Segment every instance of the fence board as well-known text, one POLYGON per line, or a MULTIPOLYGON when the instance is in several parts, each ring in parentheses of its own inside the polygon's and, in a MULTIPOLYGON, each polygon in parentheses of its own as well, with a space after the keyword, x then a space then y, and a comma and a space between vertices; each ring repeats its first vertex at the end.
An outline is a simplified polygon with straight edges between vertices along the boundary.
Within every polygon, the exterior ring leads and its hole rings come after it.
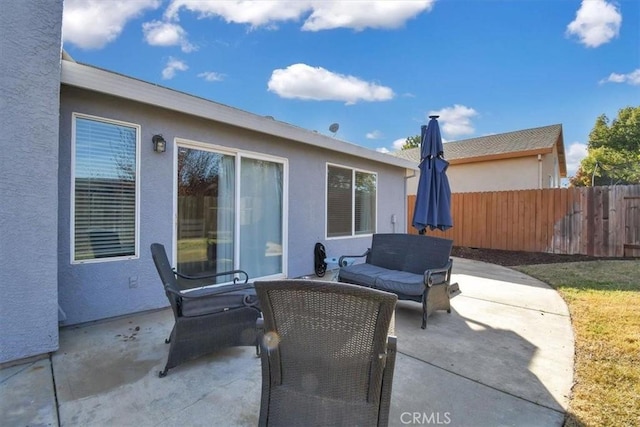
POLYGON ((537 244, 535 238, 536 227, 535 212, 536 192, 526 192, 525 211, 525 219, 526 223, 525 228, 525 244, 528 251, 536 251, 537 244))
MULTIPOLYGON (((434 231, 427 234, 453 239, 455 245, 484 248, 620 257, 638 253, 635 233, 640 233, 640 207, 633 197, 640 197, 640 184, 635 186, 591 187, 472 193, 457 193, 452 195, 452 214, 454 227, 446 232, 434 231)), ((409 196, 407 203, 407 227, 409 233, 418 234, 411 225, 416 196, 409 196)))

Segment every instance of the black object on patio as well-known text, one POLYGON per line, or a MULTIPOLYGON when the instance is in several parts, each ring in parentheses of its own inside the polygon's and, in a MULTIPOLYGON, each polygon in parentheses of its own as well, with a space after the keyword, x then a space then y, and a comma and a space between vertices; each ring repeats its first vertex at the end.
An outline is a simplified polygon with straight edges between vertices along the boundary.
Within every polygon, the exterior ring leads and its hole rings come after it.
POLYGON ((265 316, 257 322, 261 344, 262 388, 259 426, 386 426, 388 422, 396 349, 396 338, 388 334, 397 299, 396 295, 359 286, 334 282, 305 280, 281 280, 283 281, 256 282, 255 287, 265 316))
POLYGON ((422 329, 427 328, 427 318, 436 310, 444 310, 451 313, 450 294, 452 285, 450 284, 453 261, 450 257, 453 241, 432 236, 423 236, 399 233, 373 234, 371 246, 363 255, 346 255, 339 258, 340 267, 338 281, 369 287, 396 294, 399 300, 407 300, 422 303, 422 329), (357 258, 366 257, 364 263, 346 265, 345 258, 357 258))
POLYGON ((261 313, 258 300, 252 285, 248 281, 248 274, 241 270, 236 270, 194 277, 180 274, 171 268, 164 246, 155 242, 151 247, 152 256, 174 314, 175 323, 170 336, 165 342, 171 344, 165 369, 158 374, 163 378, 171 368, 183 363, 226 347, 243 346, 255 346, 259 350, 255 325, 261 313), (215 285, 215 279, 224 276, 233 277, 233 283, 229 284, 215 285), (244 275, 243 283, 239 283, 238 275, 244 275), (192 282, 193 286, 183 284, 192 282), (213 286, 207 287, 207 282, 213 286))
POLYGON ((412 223, 414 228, 418 229, 420 234, 424 234, 427 227, 433 230, 437 228, 444 231, 453 226, 451 211, 451 191, 446 172, 449 164, 444 158, 443 146, 437 116, 429 116, 430 120, 428 126, 421 126, 421 160, 419 166, 420 174, 412 223))

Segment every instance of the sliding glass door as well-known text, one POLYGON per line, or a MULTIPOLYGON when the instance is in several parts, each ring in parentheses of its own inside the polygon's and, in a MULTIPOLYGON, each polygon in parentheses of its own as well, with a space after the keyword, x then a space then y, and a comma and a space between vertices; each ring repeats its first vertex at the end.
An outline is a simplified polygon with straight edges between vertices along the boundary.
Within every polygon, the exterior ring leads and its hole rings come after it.
POLYGON ((284 271, 283 245, 284 235, 284 163, 270 159, 251 157, 237 153, 220 152, 189 145, 179 145, 177 163, 177 246, 178 272, 190 275, 199 275, 237 269, 246 270, 251 279, 262 277, 282 275, 284 271))

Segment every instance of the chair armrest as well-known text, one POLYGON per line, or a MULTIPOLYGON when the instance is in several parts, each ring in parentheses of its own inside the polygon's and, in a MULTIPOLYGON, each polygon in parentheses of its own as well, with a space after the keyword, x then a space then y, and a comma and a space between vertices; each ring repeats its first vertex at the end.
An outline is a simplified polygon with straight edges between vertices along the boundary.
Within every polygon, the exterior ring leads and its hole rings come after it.
POLYGON ((434 284, 433 281, 432 276, 435 274, 445 273, 446 274, 445 278, 445 282, 449 280, 451 270, 453 261, 450 258, 446 265, 440 268, 427 269, 424 273, 424 282, 425 286, 430 287, 434 284))
POLYGON ((165 284, 165 291, 181 298, 188 299, 206 298, 213 295, 217 295, 247 289, 252 289, 254 285, 247 283, 238 283, 234 284, 228 284, 218 285, 215 287, 207 288, 205 287, 196 289, 192 291, 181 291, 173 289, 165 284))
POLYGON ((338 267, 343 267, 347 265, 346 257, 347 258, 357 258, 366 257, 369 253, 371 249, 369 247, 366 252, 360 255, 344 255, 340 256, 338 263, 338 267))
MULTIPOLYGON (((243 270, 234 270, 226 271, 218 273, 210 274, 195 276, 191 276, 180 273, 173 269, 174 274, 179 277, 188 280, 200 280, 214 278, 224 276, 239 274, 244 274, 244 283, 248 283, 248 273, 243 270)), ((233 282, 235 284, 240 280, 238 277, 234 277, 233 282)))

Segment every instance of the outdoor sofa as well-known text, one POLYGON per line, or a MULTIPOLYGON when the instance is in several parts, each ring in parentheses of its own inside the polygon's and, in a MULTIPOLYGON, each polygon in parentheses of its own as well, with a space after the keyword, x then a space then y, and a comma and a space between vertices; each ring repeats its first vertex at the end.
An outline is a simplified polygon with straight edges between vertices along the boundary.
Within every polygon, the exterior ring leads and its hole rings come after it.
POLYGON ((371 248, 361 255, 344 255, 339 258, 339 266, 338 281, 364 286, 397 294, 399 300, 408 300, 422 303, 422 329, 426 329, 427 319, 435 310, 445 310, 450 314, 450 281, 453 262, 450 258, 452 247, 452 240, 423 235, 416 235, 400 233, 391 234, 373 234, 371 248), (365 263, 355 263, 347 265, 349 260, 365 257, 365 263))

